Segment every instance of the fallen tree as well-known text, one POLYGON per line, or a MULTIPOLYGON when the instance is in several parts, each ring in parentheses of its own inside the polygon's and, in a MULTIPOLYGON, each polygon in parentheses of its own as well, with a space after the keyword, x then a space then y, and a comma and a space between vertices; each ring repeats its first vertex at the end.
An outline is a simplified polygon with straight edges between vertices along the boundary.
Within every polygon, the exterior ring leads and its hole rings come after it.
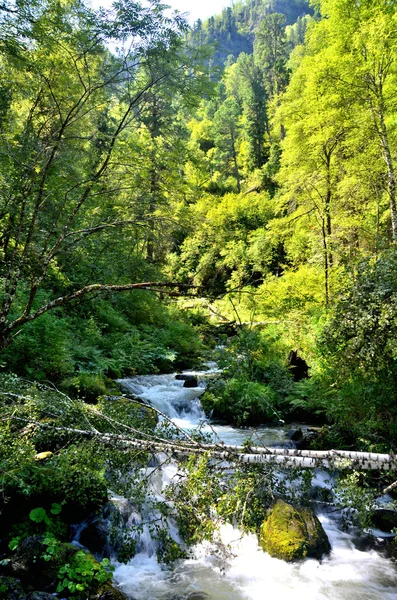
POLYGON ((125 434, 117 434, 106 432, 101 432, 96 429, 81 429, 69 427, 61 427, 50 424, 14 416, 10 416, 6 419, 21 421, 28 425, 79 436, 95 438, 99 443, 108 444, 119 444, 147 452, 168 454, 177 457, 182 457, 207 454, 214 459, 233 464, 273 464, 288 468, 346 470, 367 470, 390 471, 397 470, 397 459, 396 455, 364 452, 332 450, 323 451, 260 447, 232 446, 233 445, 195 443, 191 436, 188 441, 162 439, 157 436, 152 436, 152 440, 142 439, 125 434))

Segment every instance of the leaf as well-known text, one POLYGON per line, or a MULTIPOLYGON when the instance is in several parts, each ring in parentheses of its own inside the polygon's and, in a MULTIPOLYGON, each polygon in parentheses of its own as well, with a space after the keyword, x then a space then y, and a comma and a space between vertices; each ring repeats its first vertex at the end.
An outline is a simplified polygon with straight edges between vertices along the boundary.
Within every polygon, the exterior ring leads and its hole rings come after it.
POLYGON ((16 537, 18 538, 14 538, 9 542, 8 546, 10 550, 15 550, 18 546, 20 541, 20 537, 16 537))
POLYGON ((53 503, 51 506, 50 512, 54 515, 58 515, 62 510, 62 509, 61 505, 57 504, 58 503, 53 503))
POLYGON ((48 518, 45 510, 41 507, 34 509, 29 513, 29 518, 33 521, 37 523, 40 523, 47 520, 48 518))

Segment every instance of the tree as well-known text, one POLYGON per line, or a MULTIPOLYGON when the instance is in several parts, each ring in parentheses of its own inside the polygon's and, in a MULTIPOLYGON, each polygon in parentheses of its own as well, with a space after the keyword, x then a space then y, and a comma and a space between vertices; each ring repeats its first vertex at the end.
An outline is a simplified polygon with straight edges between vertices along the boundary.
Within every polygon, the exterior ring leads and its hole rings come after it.
POLYGON ((239 120, 240 114, 240 108, 236 100, 231 97, 227 97, 216 112, 214 116, 215 142, 217 150, 217 159, 227 173, 230 169, 235 178, 238 192, 241 192, 241 179, 238 161, 238 153, 237 146, 240 128, 239 120))
MULTIPOLYGON (((318 246, 313 247, 313 233, 318 234, 322 244, 325 281, 325 295, 327 304, 330 296, 329 284, 331 267, 334 263, 345 264, 358 259, 363 248, 378 251, 388 234, 382 236, 384 230, 386 193, 393 240, 395 239, 394 226, 395 213, 394 158, 395 136, 392 116, 396 107, 392 87, 394 79, 396 49, 394 42, 394 31, 388 30, 388 6, 361 4, 353 9, 346 3, 338 4, 330 1, 318 4, 326 18, 318 22, 312 22, 306 37, 306 46, 297 48, 291 56, 292 77, 286 92, 281 98, 276 123, 285 126, 287 135, 283 143, 282 169, 278 178, 283 187, 280 197, 285 201, 284 208, 289 212, 284 222, 306 239, 306 260, 311 252, 312 260, 318 251, 318 246)), ((297 237, 293 235, 289 250, 293 255, 299 246, 297 237)))
POLYGON ((341 162, 340 152, 345 139, 348 119, 346 113, 332 95, 327 94, 326 86, 321 79, 321 74, 326 66, 316 55, 317 69, 313 69, 311 55, 303 57, 291 80, 290 84, 282 100, 278 113, 278 118, 284 125, 287 135, 282 144, 283 150, 280 172, 278 178, 283 187, 279 195, 287 213, 284 224, 291 223, 294 228, 298 221, 303 220, 312 224, 314 216, 315 230, 320 234, 324 267, 325 303, 329 304, 329 273, 334 261, 332 248, 333 242, 333 216, 337 211, 337 186, 340 178, 341 162))
POLYGON ((322 333, 320 340, 320 347, 331 381, 335 388, 329 408, 329 413, 341 428, 348 428, 353 431, 358 439, 362 437, 373 441, 381 441, 387 445, 394 442, 396 434, 395 426, 396 404, 397 349, 396 340, 397 288, 397 255, 395 246, 381 254, 378 259, 368 258, 360 263, 356 274, 351 279, 347 288, 335 307, 332 318, 322 333))
POLYGON ((268 157, 266 152, 265 133, 270 140, 270 132, 268 118, 267 95, 265 89, 264 75, 262 70, 256 63, 253 55, 248 55, 242 52, 236 61, 225 74, 226 86, 229 95, 232 95, 241 102, 243 109, 244 125, 244 129, 249 145, 249 166, 253 169, 262 167, 268 157))
POLYGON ((311 78, 315 82, 311 94, 319 93, 334 99, 334 104, 349 111, 347 126, 349 133, 349 149, 345 154, 345 162, 349 167, 360 164, 360 179, 368 181, 367 172, 372 174, 372 195, 383 186, 387 195, 391 225, 391 238, 395 242, 397 238, 396 180, 394 152, 396 140, 393 116, 396 110, 395 89, 397 74, 397 54, 396 15, 394 9, 389 3, 368 1, 352 6, 350 2, 337 3, 332 0, 325 0, 317 4, 323 19, 312 23, 308 33, 303 69, 316 74, 311 78), (374 152, 374 139, 377 148, 374 152))
POLYGON ((156 2, 145 8, 137 4, 119 2, 115 19, 102 12, 97 15, 78 2, 57 3, 45 0, 21 10, 11 10, 6 7, 1 11, 1 28, 5 33, 1 50, 1 83, 8 91, 4 96, 2 128, 0 133, 2 186, 0 201, 0 225, 2 300, 0 315, 0 347, 4 347, 25 323, 60 305, 105 289, 124 290, 140 286, 131 282, 113 286, 87 283, 80 288, 73 279, 65 281, 64 272, 69 260, 90 237, 124 226, 145 227, 147 220, 145 213, 120 217, 117 200, 123 187, 122 175, 129 166, 113 162, 117 151, 125 144, 131 129, 136 123, 137 112, 145 94, 171 74, 162 72, 143 80, 137 74, 150 57, 158 53, 171 58, 180 49, 185 23, 179 16, 172 20, 164 16, 162 7, 156 2), (112 39, 126 45, 127 50, 114 56, 106 48, 106 43, 112 39), (62 293, 54 299, 49 282, 62 293))
POLYGON ((136 188, 140 194, 142 204, 146 205, 146 212, 148 219, 146 257, 151 262, 161 262, 167 246, 159 242, 168 235, 170 238, 174 225, 168 215, 173 212, 173 204, 181 200, 186 192, 186 179, 183 168, 187 155, 186 145, 188 134, 183 112, 195 110, 203 94, 210 94, 213 87, 204 70, 202 61, 208 54, 208 48, 203 48, 187 51, 182 47, 173 57, 169 55, 161 56, 156 53, 150 56, 141 70, 141 76, 145 85, 154 80, 160 82, 155 86, 149 87, 142 98, 138 120, 141 124, 140 133, 140 155, 141 165, 137 172, 136 188), (164 215, 164 219, 157 219, 156 214, 164 215), (166 222, 168 216, 168 227, 166 222))
POLYGON ((255 39, 254 54, 256 62, 264 71, 267 84, 267 89, 269 96, 273 97, 283 91, 288 81, 288 75, 287 62, 289 54, 289 49, 285 29, 285 25, 286 19, 285 15, 278 13, 273 13, 266 16, 261 23, 256 32, 255 39))
POLYGON ((378 140, 379 151, 385 164, 387 183, 386 188, 388 196, 391 222, 392 240, 397 241, 396 171, 394 156, 395 130, 390 118, 396 110, 395 89, 397 78, 397 36, 396 27, 397 17, 393 4, 381 1, 368 1, 351 6, 350 2, 335 3, 331 1, 324 1, 320 6, 327 23, 326 28, 332 32, 328 77, 336 86, 339 93, 344 95, 360 112, 361 117, 371 120, 373 133, 378 140))

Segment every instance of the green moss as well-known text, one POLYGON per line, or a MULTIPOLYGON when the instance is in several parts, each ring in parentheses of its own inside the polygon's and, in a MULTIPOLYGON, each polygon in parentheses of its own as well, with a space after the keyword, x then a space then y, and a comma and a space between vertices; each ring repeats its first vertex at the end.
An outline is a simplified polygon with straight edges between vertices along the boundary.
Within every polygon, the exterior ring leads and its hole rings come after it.
POLYGON ((126 597, 121 591, 109 584, 106 584, 99 589, 97 595, 95 596, 95 600, 125 600, 126 597))
POLYGON ((310 557, 320 559, 323 554, 330 552, 330 544, 319 520, 309 509, 296 508, 279 499, 269 511, 267 517, 261 526, 259 539, 261 547, 273 557, 289 561, 310 557))

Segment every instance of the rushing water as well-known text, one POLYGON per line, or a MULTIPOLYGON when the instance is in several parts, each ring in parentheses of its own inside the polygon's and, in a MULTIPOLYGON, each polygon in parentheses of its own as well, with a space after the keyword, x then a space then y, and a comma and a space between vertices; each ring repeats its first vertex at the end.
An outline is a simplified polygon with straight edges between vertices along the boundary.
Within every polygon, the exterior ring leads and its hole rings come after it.
MULTIPOLYGON (((340 530, 335 515, 321 514, 320 518, 327 533, 332 547, 332 553, 321 561, 311 560, 291 564, 272 558, 261 550, 254 535, 244 535, 229 525, 223 526, 220 533, 221 540, 230 550, 227 556, 220 557, 213 545, 206 542, 195 547, 191 559, 180 561, 172 570, 158 563, 149 531, 145 529, 141 536, 138 554, 126 565, 118 565, 115 572, 115 580, 129 597, 138 600, 263 600, 267 598, 285 600, 397 600, 397 574, 393 563, 374 550, 363 552, 355 547, 352 534, 340 530)), ((183 388, 184 382, 176 380, 174 375, 141 376, 121 381, 123 387, 143 399, 171 418, 176 423, 187 430, 196 427, 206 421, 199 399, 204 390, 206 378, 211 372, 204 374, 193 374, 199 376, 199 388, 183 388)), ((286 426, 257 428, 249 430, 243 430, 223 425, 213 424, 202 426, 209 431, 214 430, 218 438, 229 444, 240 444, 248 437, 273 445, 285 443, 287 430, 286 426)), ((171 464, 156 473, 155 492, 158 496, 175 473, 177 467, 171 464)), ((316 478, 316 484, 324 486, 330 485, 320 472, 316 478)), ((177 532, 172 530, 171 535, 177 536, 177 532)))

